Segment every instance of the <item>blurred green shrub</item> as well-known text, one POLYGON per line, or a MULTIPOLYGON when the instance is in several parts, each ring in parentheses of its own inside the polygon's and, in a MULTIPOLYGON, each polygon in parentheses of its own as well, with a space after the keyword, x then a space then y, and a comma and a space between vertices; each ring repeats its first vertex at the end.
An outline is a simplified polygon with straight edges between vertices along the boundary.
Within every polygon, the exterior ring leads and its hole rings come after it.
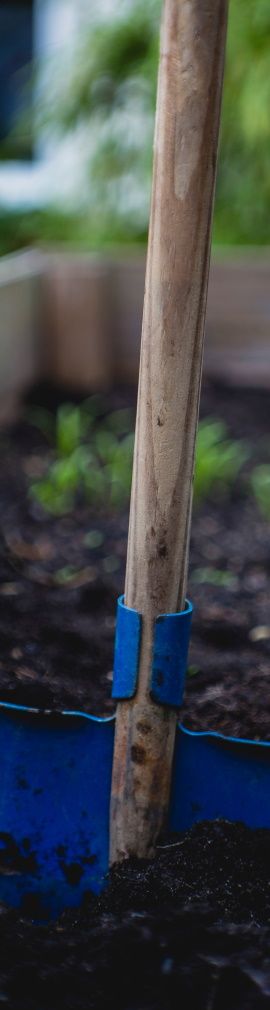
MULTIPOLYGON (((127 240, 146 237, 151 174, 153 122, 155 104, 161 0, 131 0, 118 14, 87 33, 74 56, 74 70, 69 77, 57 106, 50 111, 64 130, 75 128, 84 121, 100 127, 99 140, 91 169, 92 183, 101 218, 107 220, 107 230, 114 229, 127 240), (129 193, 126 210, 121 212, 121 194, 129 193), (137 204, 139 191, 147 195, 140 209, 137 204), (120 209, 116 213, 117 201, 120 209)), ((270 0, 230 0, 221 141, 214 228, 214 237, 218 243, 269 243, 270 195, 269 153, 270 137, 270 0)))
MULTIPOLYGON (((52 125, 65 134, 71 131, 78 131, 80 146, 88 152, 90 134, 95 140, 89 159, 88 183, 85 196, 89 208, 72 215, 53 209, 21 215, 10 228, 6 215, 1 228, 0 250, 6 251, 37 240, 59 241, 85 248, 102 247, 108 244, 146 242, 151 178, 153 123, 155 103, 161 0, 130 0, 117 6, 117 13, 84 29, 83 35, 74 46, 73 63, 66 66, 57 54, 57 74, 51 74, 51 82, 39 111, 40 123, 52 125)), ((270 139, 270 0, 230 0, 228 36, 220 152, 214 225, 214 241, 225 244, 269 243, 270 195, 269 153, 270 139)))
MULTIPOLYGON (((75 213, 66 212, 55 207, 47 208, 40 210, 8 210, 0 205, 0 255, 7 255, 20 249, 41 243, 46 244, 58 243, 66 247, 68 246, 89 249, 89 221, 75 213)), ((100 236, 92 234, 90 239, 94 247, 101 242, 100 236)))
POLYGON ((270 464, 263 464, 254 468, 254 469, 251 475, 251 484, 256 500, 257 504, 262 515, 266 520, 270 520, 270 464))
POLYGON ((227 50, 221 132, 221 141, 214 228, 214 237, 217 242, 260 243, 269 243, 270 195, 269 155, 270 135, 270 0, 230 0, 227 50))

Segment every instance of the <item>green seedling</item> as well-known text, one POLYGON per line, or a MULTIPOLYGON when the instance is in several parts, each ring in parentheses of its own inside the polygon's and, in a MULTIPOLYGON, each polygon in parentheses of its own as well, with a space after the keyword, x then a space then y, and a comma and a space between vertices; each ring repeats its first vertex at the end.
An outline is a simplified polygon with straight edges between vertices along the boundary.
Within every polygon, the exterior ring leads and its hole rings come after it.
MULTIPOLYGON (((34 498, 48 511, 56 515, 64 514, 72 509, 79 493, 86 503, 98 507, 107 505, 118 509, 127 503, 130 492, 134 438, 130 432, 132 415, 126 410, 115 411, 102 421, 95 423, 101 408, 100 400, 96 397, 91 397, 81 405, 64 404, 58 409, 53 428, 51 415, 45 411, 38 412, 36 419, 38 425, 51 441, 53 432, 54 459, 49 464, 45 477, 33 483, 30 490, 34 498)), ((243 443, 228 439, 225 425, 218 421, 207 420, 200 423, 197 438, 194 495, 195 504, 200 504, 214 490, 225 493, 236 478, 247 456, 247 450, 243 443)))
POLYGON ((65 587, 67 585, 72 581, 77 573, 77 569, 72 566, 65 566, 62 568, 57 570, 54 576, 54 580, 57 585, 65 587))
POLYGON ((54 458, 48 465, 47 473, 41 480, 33 482, 29 491, 43 508, 55 515, 60 515, 70 511, 74 507, 78 493, 85 502, 98 507, 108 505, 118 508, 125 504, 130 492, 133 445, 133 437, 130 433, 131 415, 129 411, 123 410, 114 412, 96 426, 95 422, 100 408, 100 401, 95 397, 91 397, 81 405, 64 404, 58 409, 53 428, 51 415, 47 412, 41 412, 36 415, 37 426, 53 440, 54 458))
POLYGON ((256 499, 257 504, 262 515, 266 520, 270 520, 270 464, 262 464, 262 465, 255 467, 251 475, 251 486, 256 499))
MULTIPOLYGON (((101 399, 97 395, 93 395, 85 400, 78 406, 71 403, 65 403, 59 407, 56 416, 45 408, 33 407, 27 413, 28 421, 40 430, 47 440, 54 448, 60 456, 70 455, 81 443, 84 438, 89 434, 98 415, 102 413, 103 405, 101 399)), ((115 414, 123 413, 120 411, 115 414)))
POLYGON ((226 493, 235 480, 248 455, 247 449, 243 442, 230 440, 227 436, 226 426, 221 422, 207 419, 200 423, 197 436, 195 474, 194 481, 194 501, 196 505, 206 499, 212 490, 216 489, 222 494, 226 493))
POLYGON ((237 585, 237 578, 230 572, 225 570, 221 570, 209 567, 200 567, 195 569, 192 575, 192 583, 203 584, 207 583, 215 586, 230 589, 235 589, 237 585))
POLYGON ((96 569, 92 567, 76 568, 72 566, 64 566, 63 568, 59 569, 55 572, 53 580, 56 586, 71 589, 76 589, 90 582, 93 582, 96 576, 96 569))
POLYGON ((100 531, 95 530, 91 530, 84 536, 84 543, 86 547, 92 550, 96 550, 99 547, 104 543, 104 534, 100 531))
POLYGON ((64 404, 57 410, 56 421, 56 448, 57 452, 60 457, 70 457, 80 446, 82 441, 87 433, 87 426, 84 415, 80 408, 71 404, 64 404))
POLYGON ((74 496, 80 481, 80 472, 82 463, 81 458, 81 450, 79 449, 70 456, 62 459, 58 459, 50 465, 46 476, 39 481, 32 484, 30 490, 32 495, 42 506, 46 510, 56 515, 64 514, 68 512, 72 509, 74 502, 74 496))
POLYGON ((195 665, 189 665, 187 669, 187 676, 191 678, 195 676, 199 673, 199 667, 198 667, 195 665))

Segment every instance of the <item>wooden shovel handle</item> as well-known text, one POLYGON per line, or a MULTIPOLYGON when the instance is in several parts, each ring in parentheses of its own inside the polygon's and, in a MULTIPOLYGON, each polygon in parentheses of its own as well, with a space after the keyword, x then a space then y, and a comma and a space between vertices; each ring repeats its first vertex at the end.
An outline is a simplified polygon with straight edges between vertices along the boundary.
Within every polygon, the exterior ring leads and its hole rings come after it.
POLYGON ((138 690, 133 701, 118 703, 111 804, 111 861, 120 860, 132 854, 142 857, 150 855, 167 812, 177 714, 153 703, 149 696, 154 620, 158 614, 183 608, 186 589, 195 441, 199 403, 213 199, 215 180, 227 17, 227 0, 165 0, 162 26, 154 153, 154 170, 142 336, 140 371, 125 591, 125 602, 143 614, 143 625, 138 690))

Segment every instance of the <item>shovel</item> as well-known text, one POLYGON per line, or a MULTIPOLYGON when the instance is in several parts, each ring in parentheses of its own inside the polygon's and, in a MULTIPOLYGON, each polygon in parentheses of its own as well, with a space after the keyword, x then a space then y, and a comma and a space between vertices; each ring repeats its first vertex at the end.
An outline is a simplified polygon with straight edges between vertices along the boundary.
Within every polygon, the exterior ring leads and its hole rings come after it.
POLYGON ((125 593, 118 602, 113 693, 117 705, 116 718, 105 720, 74 712, 48 713, 2 703, 0 707, 1 769, 0 800, 0 899, 37 918, 56 915, 66 906, 76 906, 87 892, 97 893, 104 887, 109 864, 131 857, 151 858, 161 829, 179 831, 204 818, 242 819, 251 826, 270 826, 270 745, 221 737, 213 733, 192 733, 177 724, 183 692, 192 609, 186 594, 195 441, 199 403, 213 205, 226 32, 227 0, 164 0, 154 152, 154 170, 147 266, 125 593))

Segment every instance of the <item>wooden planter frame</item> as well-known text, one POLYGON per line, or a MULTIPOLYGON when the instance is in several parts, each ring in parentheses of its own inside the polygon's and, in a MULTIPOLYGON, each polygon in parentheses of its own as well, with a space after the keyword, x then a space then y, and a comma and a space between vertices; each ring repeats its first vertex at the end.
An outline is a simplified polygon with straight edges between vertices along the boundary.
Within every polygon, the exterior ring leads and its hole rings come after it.
MULTIPOLYGON (((0 424, 13 417, 22 394, 34 382, 47 378, 68 388, 77 387, 82 390, 112 388, 116 383, 137 383, 145 268, 145 257, 143 253, 116 254, 113 258, 68 253, 58 250, 46 251, 30 249, 0 259, 0 424)), ((213 256, 210 272, 206 330, 207 334, 204 368, 206 374, 235 383, 270 387, 270 250, 221 250, 213 256)))

